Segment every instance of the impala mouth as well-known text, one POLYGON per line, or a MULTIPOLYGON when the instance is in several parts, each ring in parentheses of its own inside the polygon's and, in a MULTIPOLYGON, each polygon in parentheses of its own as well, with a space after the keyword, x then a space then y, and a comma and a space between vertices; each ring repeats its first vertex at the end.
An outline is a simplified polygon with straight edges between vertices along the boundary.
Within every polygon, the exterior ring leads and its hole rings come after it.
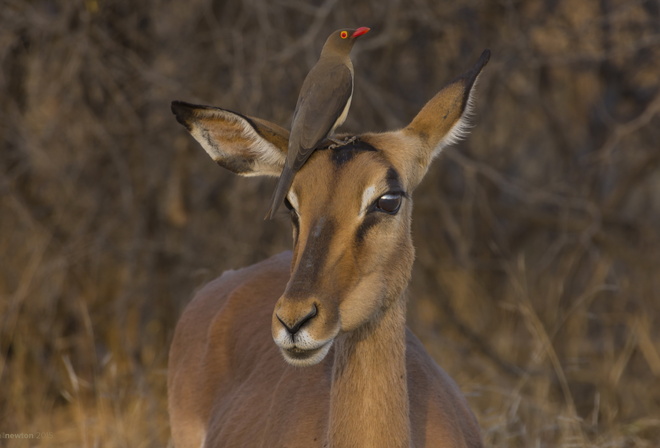
POLYGON ((333 341, 331 340, 316 348, 306 349, 295 346, 288 348, 281 348, 282 355, 287 362, 292 365, 301 367, 314 365, 319 363, 325 358, 331 347, 333 341))

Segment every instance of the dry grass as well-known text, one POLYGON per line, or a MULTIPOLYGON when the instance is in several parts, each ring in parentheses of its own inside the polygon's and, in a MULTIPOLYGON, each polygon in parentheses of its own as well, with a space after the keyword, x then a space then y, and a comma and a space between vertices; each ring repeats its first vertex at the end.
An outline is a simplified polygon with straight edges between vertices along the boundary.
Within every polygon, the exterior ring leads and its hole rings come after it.
POLYGON ((477 126, 467 141, 445 152, 416 193, 414 233, 419 253, 412 287, 411 324, 443 366, 460 382, 480 420, 489 447, 656 447, 660 438, 660 174, 660 13, 657 2, 632 0, 438 2, 434 0, 214 1, 3 1, 0 16, 0 434, 46 434, 43 439, 0 440, 2 446, 154 447, 168 444, 165 381, 167 349, 179 313, 195 287, 228 268, 249 264, 290 245, 286 220, 262 222, 274 181, 236 178, 214 166, 169 114, 169 101, 178 99, 220 106, 287 124, 303 77, 314 62, 326 33, 343 25, 370 25, 374 31, 355 48, 356 93, 345 131, 382 130, 403 125, 442 84, 467 69, 486 46, 494 52, 479 85, 477 126))

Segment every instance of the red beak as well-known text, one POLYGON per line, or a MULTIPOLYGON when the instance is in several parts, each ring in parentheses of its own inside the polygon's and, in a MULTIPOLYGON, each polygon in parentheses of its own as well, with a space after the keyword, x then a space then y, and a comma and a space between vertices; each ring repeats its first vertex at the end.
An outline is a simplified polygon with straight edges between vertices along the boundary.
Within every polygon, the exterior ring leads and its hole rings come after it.
POLYGON ((355 30, 355 31, 351 36, 351 38, 355 38, 365 34, 370 31, 370 28, 368 27, 361 27, 355 30))

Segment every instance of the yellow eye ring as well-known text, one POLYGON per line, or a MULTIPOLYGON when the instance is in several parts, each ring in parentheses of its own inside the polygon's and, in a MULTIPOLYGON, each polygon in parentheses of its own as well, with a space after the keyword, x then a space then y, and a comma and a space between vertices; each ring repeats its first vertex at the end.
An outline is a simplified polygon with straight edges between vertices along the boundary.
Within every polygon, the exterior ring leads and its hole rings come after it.
POLYGON ((346 39, 348 36, 348 32, 346 31, 341 31, 340 36, 342 39, 346 39))

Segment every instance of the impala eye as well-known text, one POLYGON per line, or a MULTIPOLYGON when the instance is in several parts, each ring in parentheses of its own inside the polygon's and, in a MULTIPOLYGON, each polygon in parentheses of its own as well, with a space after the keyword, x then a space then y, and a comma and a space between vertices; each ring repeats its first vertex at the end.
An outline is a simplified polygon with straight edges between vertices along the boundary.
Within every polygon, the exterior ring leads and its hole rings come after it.
POLYGON ((399 211, 402 201, 402 193, 387 193, 382 196, 375 201, 375 206, 376 210, 390 214, 395 214, 399 211))

